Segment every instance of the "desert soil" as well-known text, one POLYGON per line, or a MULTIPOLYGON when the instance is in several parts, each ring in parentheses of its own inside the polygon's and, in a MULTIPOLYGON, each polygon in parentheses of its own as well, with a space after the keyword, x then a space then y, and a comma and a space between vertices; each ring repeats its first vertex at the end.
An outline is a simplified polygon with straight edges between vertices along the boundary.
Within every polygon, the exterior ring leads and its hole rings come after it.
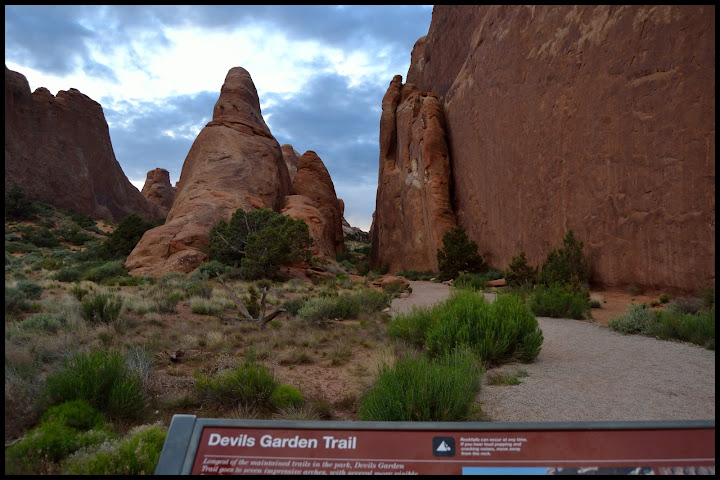
MULTIPOLYGON (((486 372, 511 374, 521 370, 527 373, 519 385, 487 385, 487 373, 479 398, 483 411, 491 421, 504 422, 686 420, 715 420, 715 352, 691 344, 660 340, 638 335, 624 335, 610 329, 607 325, 611 319, 623 314, 632 303, 649 303, 658 296, 631 296, 624 292, 600 291, 591 293, 592 298, 600 300, 602 308, 592 310, 593 319, 586 321, 537 317, 544 337, 542 349, 535 362, 528 364, 509 364, 486 372)), ((412 293, 408 298, 392 300, 391 315, 410 310, 414 306, 428 306, 446 299, 450 293, 449 286, 429 282, 411 282, 412 293)))

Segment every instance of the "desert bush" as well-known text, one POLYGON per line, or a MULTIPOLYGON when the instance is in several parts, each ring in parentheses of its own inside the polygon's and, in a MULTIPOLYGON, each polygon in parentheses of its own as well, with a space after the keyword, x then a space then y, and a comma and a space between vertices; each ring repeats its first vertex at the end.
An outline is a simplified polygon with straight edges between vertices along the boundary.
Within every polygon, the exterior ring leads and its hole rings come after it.
POLYGON ((170 291, 166 291, 159 287, 153 294, 152 299, 155 304, 155 311, 162 313, 177 313, 177 306, 184 297, 186 293, 176 290, 170 291))
POLYGON ((505 279, 509 288, 532 287, 537 283, 538 273, 538 267, 534 267, 528 264, 525 251, 521 251, 517 256, 513 256, 506 272, 505 279))
POLYGON ((56 235, 53 232, 46 228, 29 225, 22 228, 21 230, 23 234, 23 241, 39 247, 51 248, 60 245, 60 241, 56 235))
POLYGON ((154 473, 167 435, 167 430, 158 425, 142 425, 134 428, 125 438, 111 440, 99 445, 88 447, 78 451, 69 457, 62 464, 62 473, 70 475, 150 475, 154 473))
POLYGON ((287 300, 283 303, 283 307, 289 315, 295 316, 299 314, 300 309, 304 306, 308 299, 308 297, 304 296, 298 296, 293 299, 287 300))
POLYGON ((83 298, 81 306, 81 315, 87 322, 93 325, 103 324, 110 324, 118 320, 120 316, 123 304, 123 299, 109 294, 98 293, 88 297, 83 298))
POLYGON ((25 280, 17 281, 16 288, 23 292, 28 299, 40 299, 43 290, 41 286, 33 282, 25 280))
POLYGON ((488 269, 487 271, 481 274, 473 273, 464 273, 459 275, 453 282, 453 287, 468 289, 475 291, 483 290, 487 283, 495 279, 503 278, 503 272, 495 269, 488 269))
POLYGON ((406 340, 416 345, 425 347, 432 356, 444 355, 458 345, 468 346, 485 364, 494 365, 513 360, 532 362, 539 354, 543 338, 536 319, 519 296, 506 294, 499 295, 495 302, 489 303, 481 296, 469 290, 457 290, 444 302, 429 308, 417 308, 406 314, 399 315, 392 320, 388 329, 389 335, 406 340))
POLYGON ((661 294, 658 299, 662 304, 668 303, 670 299, 669 295, 665 294, 661 294))
POLYGON ((610 328, 621 333, 629 334, 644 333, 655 320, 655 311, 642 304, 633 304, 628 309, 625 314, 620 317, 611 319, 609 323, 610 328))
POLYGON ((304 403, 304 399, 300 391, 291 385, 284 384, 276 387, 273 391, 269 398, 269 401, 272 406, 277 409, 287 409, 293 407, 299 407, 304 403))
POLYGON ((566 285, 560 284, 554 284, 549 286, 539 285, 533 293, 530 299, 530 308, 535 315, 556 318, 561 318, 584 319, 590 310, 589 298, 587 292, 577 291, 566 285))
POLYGON ((190 275, 190 280, 197 281, 197 280, 213 278, 218 275, 222 275, 232 270, 228 266, 223 264, 217 260, 212 260, 202 264, 195 269, 190 275))
POLYGON ((53 277, 56 280, 63 282, 76 282, 81 280, 83 276, 83 272, 79 268, 75 266, 67 266, 65 267, 61 267, 53 277))
POLYGON ((8 287, 6 284, 5 293, 5 314, 8 315, 20 311, 26 311, 30 309, 31 302, 23 291, 15 287, 8 287))
POLYGON ((51 333, 55 333, 62 327, 62 323, 55 314, 42 312, 44 313, 38 313, 24 320, 20 325, 24 330, 35 331, 43 331, 51 333))
POLYGON ((572 230, 568 230, 567 234, 563 240, 563 246, 555 249, 550 252, 541 266, 538 278, 538 283, 547 286, 555 284, 568 285, 573 289, 579 291, 587 290, 591 274, 590 262, 583 252, 584 243, 576 238, 572 230))
POLYGON ((428 281, 437 276, 437 274, 431 271, 426 271, 420 272, 415 270, 411 270, 406 272, 405 271, 397 272, 395 276, 400 276, 405 278, 411 281, 428 281))
POLYGON ((480 389, 483 371, 470 349, 460 347, 437 358, 431 359, 423 355, 410 356, 396 362, 394 366, 383 366, 376 382, 362 399, 358 408, 358 419, 365 421, 465 421, 469 419, 476 396, 480 389))
POLYGON ((27 198, 22 187, 18 185, 16 185, 6 191, 5 198, 5 215, 6 219, 17 220, 31 220, 35 218, 36 214, 36 210, 32 201, 27 198))
POLYGON ((85 402, 78 401, 64 403, 48 411, 40 425, 29 432, 16 443, 6 448, 6 474, 35 474, 44 473, 52 468, 51 464, 56 464, 80 449, 94 445, 99 445, 112 439, 113 435, 107 428, 104 419, 85 402))
POLYGON ((85 400, 94 408, 104 413, 111 419, 127 419, 136 418, 141 415, 145 405, 144 394, 142 388, 142 379, 128 367, 126 360, 119 350, 95 350, 88 353, 80 352, 65 358, 60 369, 47 376, 42 403, 50 407, 69 401, 81 399, 85 400))
POLYGON ((11 253, 30 253, 35 251, 39 248, 30 243, 21 241, 5 241, 5 248, 6 252, 11 253))
POLYGON ((300 219, 295 219, 267 209, 259 209, 247 212, 239 208, 233 214, 229 222, 222 220, 211 229, 210 236, 210 257, 226 265, 239 266, 245 278, 250 279, 267 278, 271 279, 280 278, 280 267, 303 261, 309 261, 311 254, 309 248, 313 242, 306 223, 300 219))
POLYGON ((682 313, 694 314, 700 311, 705 305, 702 299, 694 297, 677 297, 668 303, 667 307, 674 309, 682 313))
POLYGON ((390 296, 383 292, 378 292, 372 289, 360 289, 352 292, 343 293, 334 297, 313 297, 307 300, 297 313, 298 317, 309 323, 321 324, 330 319, 350 319, 355 318, 361 313, 372 313, 383 309, 389 306, 390 296))
POLYGON ((454 279, 462 272, 469 273, 481 273, 487 270, 488 266, 479 254, 477 243, 468 239, 464 226, 458 225, 454 229, 446 231, 443 237, 443 248, 437 251, 437 257, 440 271, 439 278, 444 281, 454 279))
POLYGON ((127 273, 124 266, 124 260, 112 260, 114 261, 109 261, 88 269, 82 276, 83 280, 99 283, 106 279, 127 276, 127 273))
POLYGON ((195 385, 195 390, 201 398, 217 405, 235 405, 239 402, 244 404, 265 407, 269 404, 269 398, 278 384, 271 372, 264 366, 249 361, 236 368, 221 371, 213 378, 197 373, 194 376, 196 380, 195 385))
POLYGON ((214 301, 204 297, 190 297, 188 300, 188 304, 192 312, 196 314, 218 316, 222 314, 224 310, 224 305, 216 301, 214 301))

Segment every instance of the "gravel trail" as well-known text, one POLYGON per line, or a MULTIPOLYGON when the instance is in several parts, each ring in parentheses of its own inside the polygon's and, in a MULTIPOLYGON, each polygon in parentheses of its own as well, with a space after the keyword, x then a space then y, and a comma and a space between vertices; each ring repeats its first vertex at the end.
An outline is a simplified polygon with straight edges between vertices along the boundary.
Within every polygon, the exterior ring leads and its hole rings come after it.
MULTIPOLYGON (((715 352, 694 345, 656 339, 638 335, 623 335, 605 326, 586 321, 537 317, 544 339, 541 352, 534 363, 504 365, 487 373, 512 373, 522 369, 529 374, 520 385, 483 385, 479 398, 484 411, 493 422, 582 421, 715 420, 715 352)), ((427 306, 449 297, 450 287, 428 282, 410 282, 414 292, 406 299, 394 299, 391 308, 391 314, 410 310, 413 305, 427 306)))

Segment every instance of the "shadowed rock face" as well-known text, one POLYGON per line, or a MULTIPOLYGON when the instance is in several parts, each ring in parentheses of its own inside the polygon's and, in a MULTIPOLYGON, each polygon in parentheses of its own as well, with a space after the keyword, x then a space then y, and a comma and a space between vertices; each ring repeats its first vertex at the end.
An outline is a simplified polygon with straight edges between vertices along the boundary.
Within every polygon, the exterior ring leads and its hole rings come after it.
POLYGON ((392 271, 424 270, 438 270, 436 252, 441 247, 444 232, 454 227, 456 223, 450 200, 450 162, 445 135, 445 127, 440 103, 434 96, 420 91, 412 84, 402 85, 400 75, 393 79, 383 100, 380 127, 380 157, 379 182, 371 238, 373 246, 371 263, 373 267, 388 266, 392 271))
POLYGON ((287 166, 291 181, 292 182, 297 174, 298 164, 298 158, 299 154, 290 144, 286 144, 281 147, 284 160, 287 166))
POLYGON ((32 95, 26 77, 5 67, 5 190, 17 185, 22 187, 27 197, 62 208, 117 222, 133 212, 148 220, 164 216, 163 211, 144 198, 126 177, 114 155, 102 106, 77 90, 59 91, 55 97, 45 88, 38 88, 32 95))
POLYGON ((144 197, 156 205, 164 211, 166 215, 172 206, 175 194, 175 189, 171 186, 168 170, 157 168, 148 172, 146 181, 141 192, 144 197))
POLYGON ((342 226, 343 210, 340 202, 338 201, 332 180, 324 164, 314 151, 307 151, 299 159, 297 163, 297 171, 293 183, 293 189, 294 195, 287 197, 285 209, 281 212, 294 218, 302 218, 308 225, 310 234, 314 241, 313 254, 329 257, 335 259, 337 254, 344 251, 344 238, 342 226))
POLYGON ((126 261, 126 267, 132 275, 161 275, 171 271, 190 272, 209 258, 203 251, 209 244, 209 231, 221 219, 228 220, 234 211, 240 208, 247 210, 266 208, 279 212, 286 196, 291 193, 291 184, 287 167, 284 162, 280 146, 270 132, 262 117, 256 90, 249 73, 243 68, 235 67, 228 72, 218 100, 214 107, 213 118, 199 134, 185 159, 174 202, 165 224, 146 233, 126 261))
POLYGON ((714 283, 715 239, 715 92, 715 7, 700 6, 435 6, 428 35, 416 43, 406 81, 438 96, 444 113, 451 161, 454 212, 472 240, 478 243, 481 255, 493 266, 505 269, 513 256, 525 249, 529 263, 539 264, 551 249, 560 245, 568 228, 583 240, 594 268, 594 281, 609 287, 634 285, 669 290, 691 291, 703 284, 714 283))

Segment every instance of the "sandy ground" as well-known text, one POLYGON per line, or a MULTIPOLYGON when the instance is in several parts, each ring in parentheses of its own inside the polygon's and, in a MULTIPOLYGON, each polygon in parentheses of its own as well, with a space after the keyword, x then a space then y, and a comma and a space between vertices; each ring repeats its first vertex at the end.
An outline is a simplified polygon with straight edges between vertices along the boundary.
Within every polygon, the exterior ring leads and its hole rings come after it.
MULTIPOLYGON (((622 335, 606 326, 610 319, 623 314, 631 303, 649 303, 657 296, 634 297, 622 292, 592 292, 593 297, 601 300, 602 308, 593 310, 593 320, 585 321, 539 317, 538 322, 544 336, 542 351, 533 364, 506 364, 487 373, 512 373, 522 370, 528 374, 519 385, 484 385, 478 399, 490 420, 500 422, 686 420, 715 420, 715 352, 694 345, 651 338, 638 335, 622 335)), ((414 305, 427 306, 445 299, 450 295, 450 286, 428 282, 410 282, 413 292, 407 299, 393 299, 391 314, 409 311, 414 305)))

